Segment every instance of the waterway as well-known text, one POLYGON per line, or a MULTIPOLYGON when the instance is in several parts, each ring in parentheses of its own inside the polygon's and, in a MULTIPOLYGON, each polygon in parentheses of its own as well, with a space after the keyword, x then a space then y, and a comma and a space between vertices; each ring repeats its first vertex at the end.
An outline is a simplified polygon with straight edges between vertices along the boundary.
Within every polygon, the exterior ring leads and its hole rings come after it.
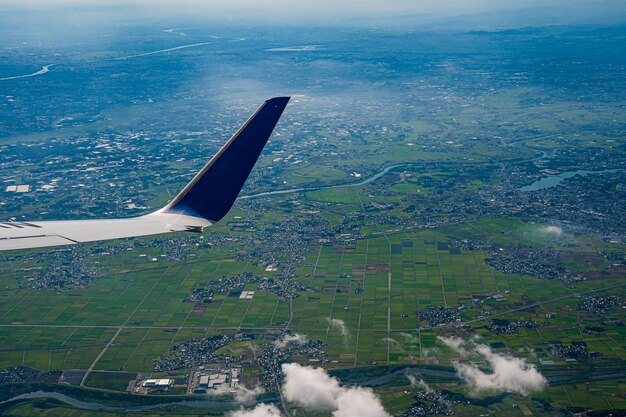
POLYGON ((189 44, 171 48, 165 49, 149 52, 139 54, 120 57, 113 59, 116 60, 125 60, 133 58, 148 56, 162 53, 169 52, 182 49, 190 48, 207 45, 210 43, 208 42, 203 42, 201 43, 189 44))
MULTIPOLYGON (((238 199, 248 199, 266 196, 315 191, 338 188, 357 187, 370 183, 380 178, 389 172, 397 168, 419 165, 423 165, 423 162, 408 162, 390 165, 385 167, 378 172, 362 180, 353 182, 334 185, 310 187, 304 187, 264 192, 241 196, 238 199)), ((565 179, 574 177, 578 175, 583 176, 605 173, 614 173, 620 171, 620 169, 607 169, 598 171, 584 170, 567 171, 559 174, 546 176, 536 181, 529 185, 521 187, 519 191, 527 192, 551 188, 557 186, 565 179)), ((544 153, 538 158, 544 158, 548 156, 544 153)))
POLYGON ((327 189, 354 187, 361 186, 373 182, 386 174, 390 171, 397 168, 418 165, 423 165, 423 162, 409 162, 405 163, 401 163, 392 165, 385 167, 379 172, 359 181, 348 183, 334 185, 311 187, 294 188, 290 189, 265 192, 242 196, 238 199, 248 199, 271 195, 288 194, 293 193, 315 191, 327 189))
POLYGON ((577 175, 584 176, 595 174, 606 173, 614 173, 619 171, 619 169, 605 169, 607 170, 595 171, 585 170, 567 171, 559 174, 546 176, 536 181, 529 185, 521 187, 520 191, 526 192, 530 191, 534 191, 551 188, 556 186, 560 184, 563 180, 577 176, 577 175))
MULTIPOLYGON (((95 411, 120 412, 135 412, 151 410, 173 405, 177 405, 201 409, 235 409, 241 405, 233 401, 221 401, 196 399, 146 405, 124 406, 111 406, 103 404, 78 400, 74 398, 57 392, 36 391, 15 396, 5 401, 0 402, 1 405, 20 400, 54 399, 74 407, 86 410, 95 411)), ((458 373, 453 369, 438 369, 424 368, 417 366, 407 366, 385 374, 357 383, 346 382, 345 385, 352 386, 356 385, 370 387, 377 387, 390 382, 394 377, 401 376, 431 377, 442 378, 452 381, 458 380, 458 373)), ((601 380, 617 378, 624 378, 626 372, 618 366, 611 373, 605 370, 595 371, 582 371, 585 380, 601 380)), ((571 372, 566 370, 558 374, 554 374, 547 377, 550 384, 562 384, 574 382, 581 380, 581 373, 571 372)))
POLYGON ((188 407, 205 409, 210 408, 236 408, 239 404, 230 401, 194 400, 185 400, 174 402, 147 405, 127 406, 109 406, 104 404, 82 401, 66 395, 55 392, 37 391, 18 395, 0 403, 0 405, 15 401, 24 400, 47 399, 54 399, 77 408, 93 411, 122 412, 144 411, 174 405, 179 405, 188 407))
POLYGON ((10 80, 24 78, 36 76, 45 74, 45 73, 49 72, 50 68, 55 64, 50 64, 44 66, 39 70, 33 73, 23 75, 15 76, 0 78, 0 81, 10 80))
POLYGON ((417 366, 408 366, 385 374, 380 376, 378 376, 356 384, 348 384, 351 385, 357 385, 371 387, 375 387, 383 385, 391 381, 394 377, 399 376, 431 377, 442 378, 452 381, 457 381, 459 377, 455 369, 439 369, 425 368, 417 366))

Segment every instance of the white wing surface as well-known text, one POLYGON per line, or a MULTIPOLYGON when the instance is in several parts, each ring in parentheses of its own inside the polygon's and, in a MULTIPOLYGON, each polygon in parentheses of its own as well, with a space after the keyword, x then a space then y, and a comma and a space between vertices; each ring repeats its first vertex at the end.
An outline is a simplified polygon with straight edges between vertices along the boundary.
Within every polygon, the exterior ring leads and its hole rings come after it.
POLYGON ((167 206, 155 212, 142 216, 129 218, 107 219, 18 222, 0 222, 0 251, 75 244, 79 243, 158 234, 181 231, 200 231, 223 218, 231 208, 286 106, 290 97, 277 97, 266 101, 259 108, 237 132, 167 206))

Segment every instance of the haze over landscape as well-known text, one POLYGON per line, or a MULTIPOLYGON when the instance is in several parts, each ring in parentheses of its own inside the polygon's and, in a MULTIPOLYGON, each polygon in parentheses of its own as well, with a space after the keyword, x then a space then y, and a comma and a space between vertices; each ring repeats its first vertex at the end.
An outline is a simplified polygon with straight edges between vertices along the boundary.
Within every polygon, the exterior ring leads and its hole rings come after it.
POLYGON ((235 417, 495 415, 596 416, 626 414, 626 346, 624 290, 626 271, 626 3, 615 1, 392 1, 298 2, 157 1, 0 2, 0 231, 33 221, 132 217, 155 211, 171 200, 265 99, 290 95, 291 100, 231 212, 207 230, 50 248, 0 252, 0 414, 9 416, 226 415, 235 417))

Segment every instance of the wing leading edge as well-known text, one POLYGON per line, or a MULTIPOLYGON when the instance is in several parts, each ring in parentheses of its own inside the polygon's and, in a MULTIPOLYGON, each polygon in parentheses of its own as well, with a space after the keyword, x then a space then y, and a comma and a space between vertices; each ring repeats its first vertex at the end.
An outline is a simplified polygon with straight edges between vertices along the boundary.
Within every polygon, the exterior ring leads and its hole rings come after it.
POLYGON ((21 249, 74 244, 78 243, 150 235, 180 231, 200 231, 223 218, 231 208, 289 101, 289 97, 277 97, 265 101, 240 129, 224 145, 170 203, 158 211, 142 216, 132 218, 27 222, 0 222, 0 251, 4 250, 21 249))

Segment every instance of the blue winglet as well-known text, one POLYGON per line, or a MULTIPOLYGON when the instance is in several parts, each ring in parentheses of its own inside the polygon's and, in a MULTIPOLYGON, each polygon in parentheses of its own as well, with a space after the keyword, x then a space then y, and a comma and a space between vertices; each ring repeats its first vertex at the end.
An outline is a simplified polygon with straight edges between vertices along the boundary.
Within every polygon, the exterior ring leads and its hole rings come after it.
POLYGON ((231 139, 227 142, 179 194, 161 212, 181 214, 204 218, 214 223, 224 217, 231 208, 291 97, 277 97, 265 101, 259 108, 231 139))

